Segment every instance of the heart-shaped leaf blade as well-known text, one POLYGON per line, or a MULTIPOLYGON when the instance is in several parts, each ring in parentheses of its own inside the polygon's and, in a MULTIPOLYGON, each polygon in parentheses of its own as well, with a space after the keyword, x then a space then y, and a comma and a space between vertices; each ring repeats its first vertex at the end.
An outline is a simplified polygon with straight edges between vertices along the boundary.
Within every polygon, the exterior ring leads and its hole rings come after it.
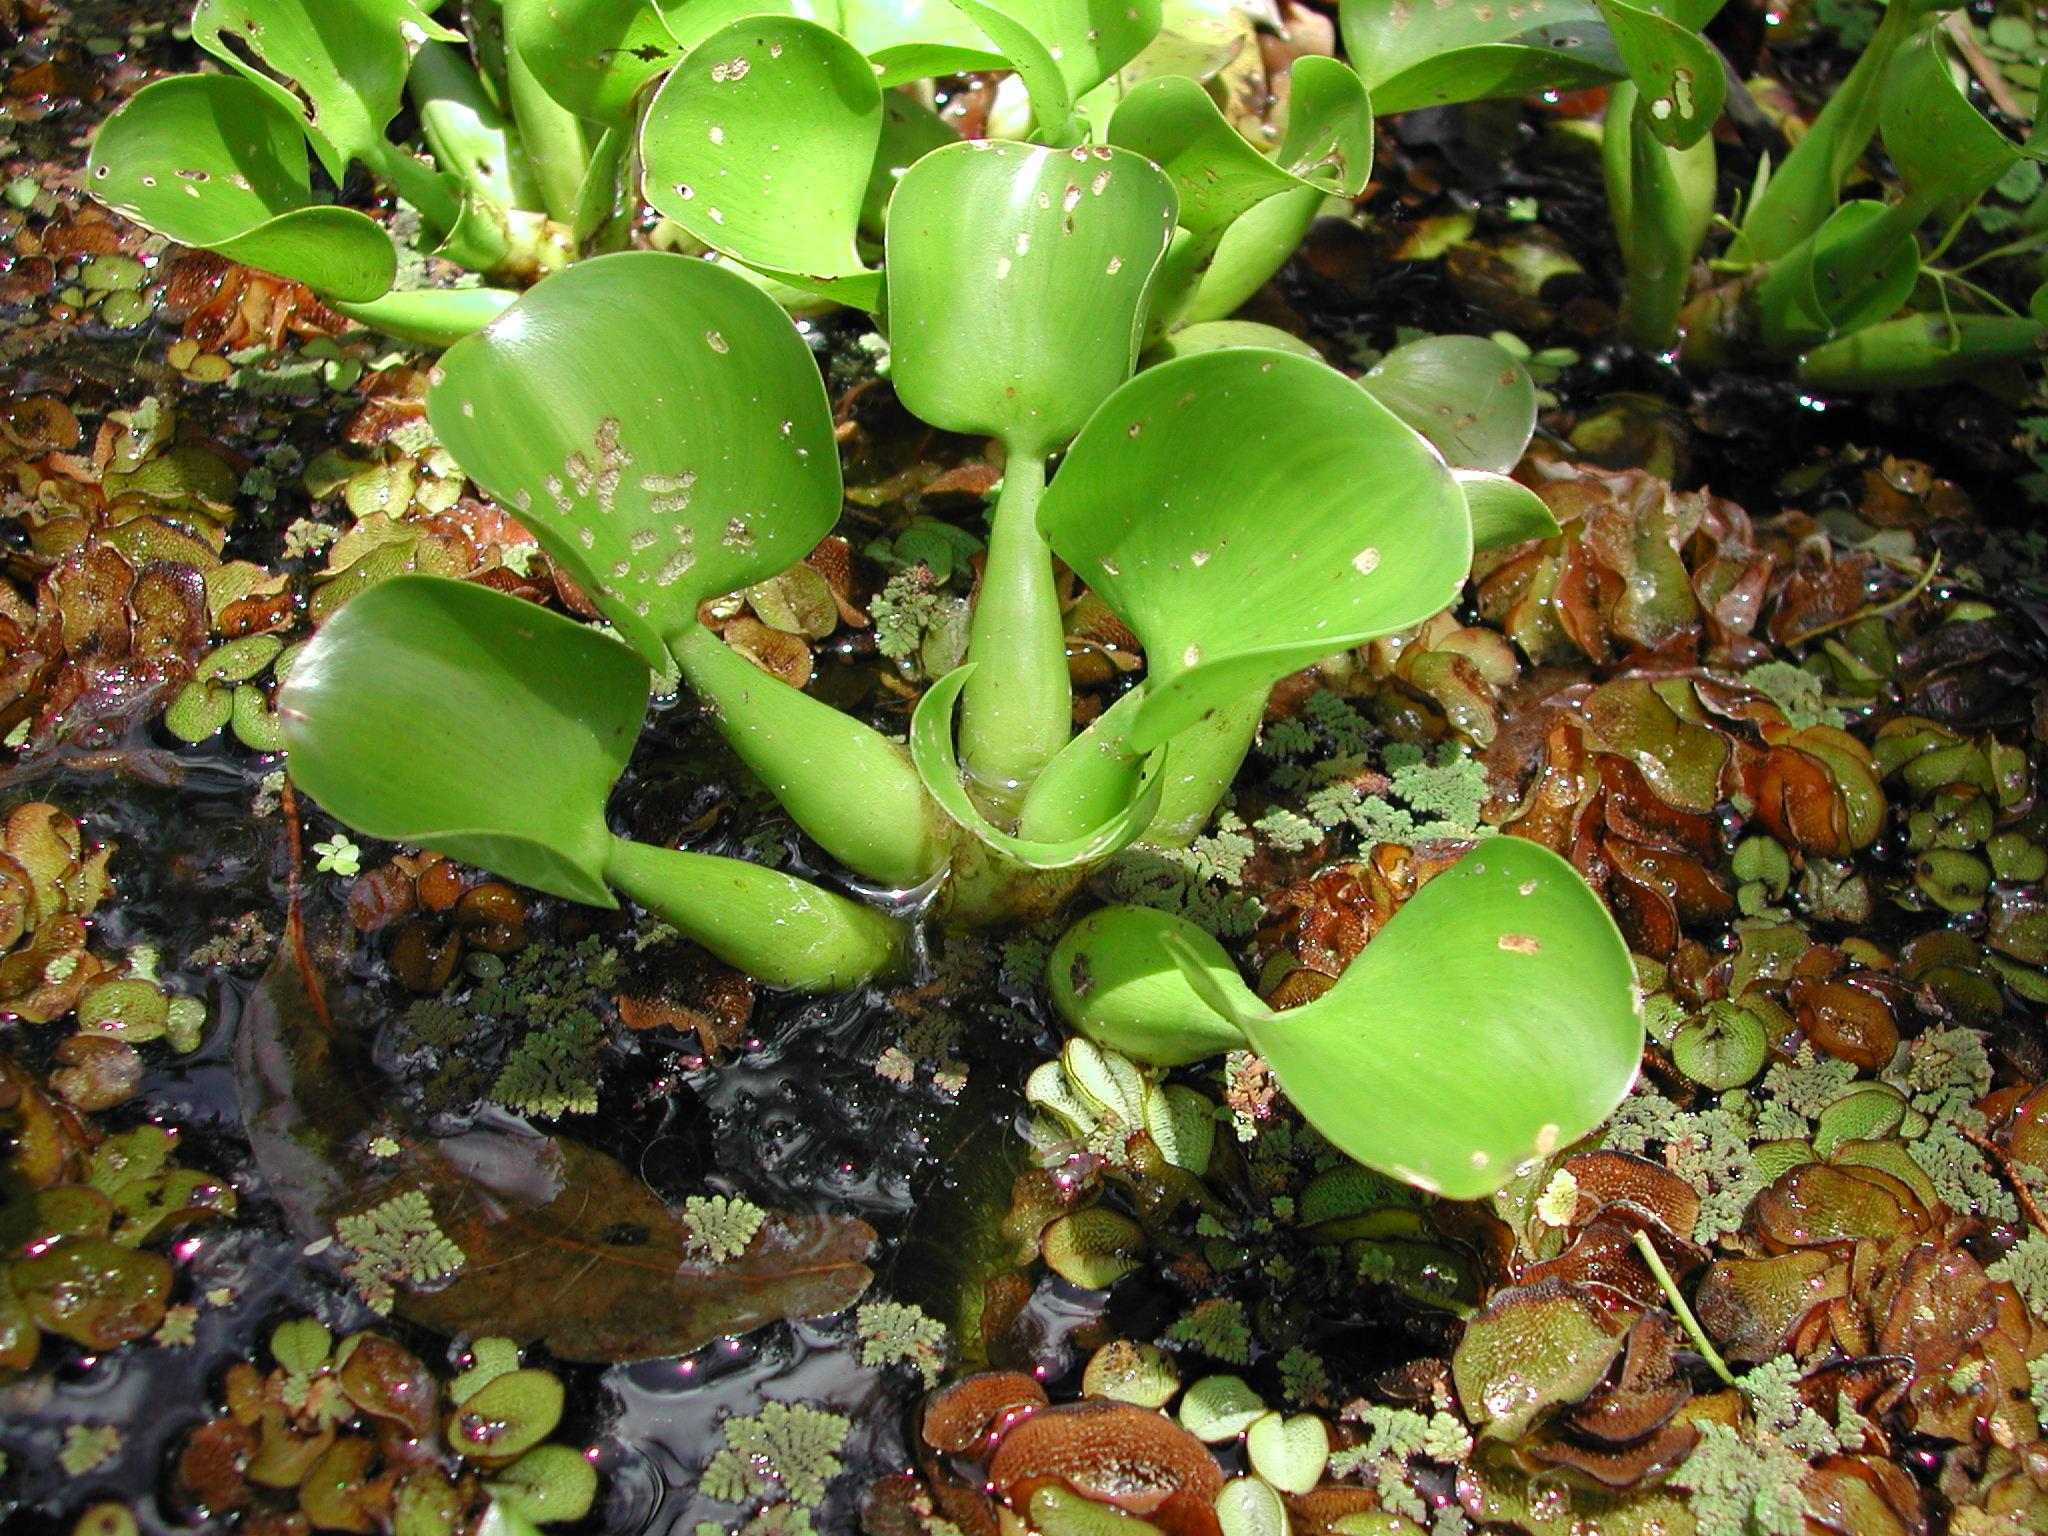
POLYGON ((163 80, 142 88, 100 127, 89 158, 88 183, 95 195, 125 216, 172 239, 305 284, 326 296, 356 303, 375 299, 389 290, 397 267, 392 239, 372 219, 351 210, 312 201, 305 134, 298 115, 277 105, 263 88, 237 76, 192 74, 163 80))
POLYGON ((778 16, 752 16, 713 33, 673 71, 650 103, 641 138, 648 201, 705 244, 788 283, 868 309, 879 307, 881 276, 865 269, 854 241, 884 122, 882 94, 867 59, 845 39, 812 22, 778 16))
POLYGON ((627 648, 519 598, 441 578, 406 575, 378 584, 347 603, 300 653, 279 693, 278 708, 294 781, 332 814, 369 835, 426 846, 558 896, 603 907, 617 905, 602 876, 612 847, 604 807, 645 721, 649 672, 627 648))
POLYGON ((783 311, 743 277, 705 261, 656 252, 626 252, 588 260, 545 279, 490 325, 447 351, 427 404, 436 431, 470 477, 517 514, 552 557, 564 566, 650 665, 662 664, 668 636, 695 624, 698 602, 770 578, 800 561, 834 525, 840 508, 840 471, 827 400, 816 362, 783 311))
POLYGON ((1077 432, 1097 405, 1129 377, 1137 355, 1153 279, 1175 225, 1176 197, 1164 174, 1141 155, 1108 146, 1064 151, 976 140, 934 151, 906 172, 890 204, 886 264, 894 385, 907 408, 942 429, 1001 437, 1010 450, 1042 458, 1077 432))
POLYGON ((1580 1138, 1613 1113, 1636 1076, 1644 1039, 1630 954, 1605 906, 1568 863, 1537 843, 1506 835, 1488 841, 1427 884, 1401 908, 1325 995, 1302 1007, 1244 1021, 1245 1032, 1305 1117, 1343 1152, 1363 1163, 1454 1199, 1480 1199, 1505 1183, 1519 1166, 1580 1138))
POLYGON ((1455 600, 1471 563, 1472 533, 1463 496, 1438 453, 1383 406, 1334 369, 1290 353, 1235 348, 1176 359, 1140 374, 1105 402, 1073 444, 1039 511, 1039 528, 1053 548, 1138 635, 1148 658, 1147 698, 1129 732, 1132 749, 1147 752, 1207 713, 1328 654, 1420 622, 1455 600))
POLYGON ((1454 468, 1507 473, 1525 452, 1535 425, 1537 407, 1535 387, 1523 365, 1496 342, 1475 336, 1443 335, 1422 338, 1390 350, 1358 383, 1416 432, 1428 439, 1454 468))

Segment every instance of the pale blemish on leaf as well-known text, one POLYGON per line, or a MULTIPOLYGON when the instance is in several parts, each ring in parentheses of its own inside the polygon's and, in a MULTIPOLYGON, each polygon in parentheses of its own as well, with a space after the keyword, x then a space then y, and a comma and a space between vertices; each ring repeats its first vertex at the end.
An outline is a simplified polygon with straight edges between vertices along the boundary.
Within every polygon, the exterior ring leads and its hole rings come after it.
POLYGON ((1523 954, 1536 954, 1541 952, 1541 942, 1532 935, 1509 933, 1501 936, 1498 942, 1501 950, 1523 954))

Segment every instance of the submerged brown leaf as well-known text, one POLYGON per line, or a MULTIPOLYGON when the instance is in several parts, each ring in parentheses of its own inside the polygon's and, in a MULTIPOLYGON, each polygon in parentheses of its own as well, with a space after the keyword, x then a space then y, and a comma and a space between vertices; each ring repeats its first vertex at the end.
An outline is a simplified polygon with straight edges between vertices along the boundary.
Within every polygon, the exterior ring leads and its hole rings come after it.
POLYGON ((783 1318, 831 1314, 848 1306, 867 1288, 874 1231, 859 1219, 771 1214, 744 1252, 724 1263, 704 1262, 677 1214, 622 1163, 578 1143, 525 1129, 483 1128, 440 1141, 405 1128, 364 1091, 367 1074, 346 1064, 328 1002, 349 997, 314 970, 306 934, 295 917, 286 944, 250 1002, 237 1043, 238 1090, 256 1159, 270 1188, 299 1232, 310 1239, 331 1235, 333 1220, 409 1190, 426 1194, 439 1227, 462 1251, 465 1261, 452 1281, 436 1291, 400 1290, 398 1306, 405 1314, 441 1331, 503 1334, 523 1343, 542 1341, 562 1360, 614 1361, 670 1355, 783 1318), (369 1163, 358 1151, 371 1133, 394 1136, 403 1148, 395 1157, 369 1163))

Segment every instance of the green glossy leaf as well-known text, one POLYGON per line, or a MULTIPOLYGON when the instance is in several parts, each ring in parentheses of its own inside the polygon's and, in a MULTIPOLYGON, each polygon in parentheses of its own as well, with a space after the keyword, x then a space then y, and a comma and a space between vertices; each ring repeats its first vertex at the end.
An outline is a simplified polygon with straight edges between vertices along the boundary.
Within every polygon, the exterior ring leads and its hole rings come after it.
POLYGON ((1903 46, 1887 74, 1879 108, 1879 130, 1886 151, 1911 195, 1943 203, 1973 197, 1985 190, 2019 158, 2021 151, 1968 98, 1951 57, 1945 34, 1930 29, 1903 46))
POLYGON ((1264 199, 1299 186, 1312 186, 1336 196, 1355 197, 1370 177, 1373 146, 1372 112, 1363 85, 1349 68, 1333 60, 1311 57, 1296 61, 1287 133, 1272 159, 1261 153, 1233 128, 1208 92, 1193 79, 1168 75, 1136 85, 1117 107, 1108 128, 1109 141, 1147 156, 1173 177, 1179 200, 1178 223, 1200 240, 1210 240, 1264 199))
POLYGON ((199 0, 191 17, 192 36, 200 46, 265 89, 280 106, 303 120, 329 174, 339 183, 351 159, 379 165, 385 153, 385 130, 400 109, 411 60, 409 37, 459 42, 462 35, 436 23, 417 0, 199 0), (296 87, 305 99, 251 63, 251 57, 296 87))
POLYGON ((1211 936, 1180 919, 1150 908, 1116 905, 1091 914, 1066 930, 1047 961, 1047 984, 1058 1012, 1089 1040, 1153 1066, 1175 1066, 1207 1059, 1244 1046, 1244 1035, 1184 982, 1181 972, 1165 959, 1164 940, 1179 935, 1218 987, 1242 994, 1232 1011, 1257 1010, 1259 1002, 1246 989, 1232 960, 1211 936))
POLYGON ((434 429, 471 478, 518 515, 550 555, 565 567, 650 665, 662 665, 669 635, 695 626, 698 602, 774 576, 802 559, 833 526, 840 506, 839 464, 826 397, 815 360, 782 311, 743 278, 704 261, 664 253, 627 252, 589 260, 543 280, 492 324, 447 351, 427 403, 434 429))
POLYGON ((1562 531, 1548 507, 1534 491, 1509 477, 1476 470, 1453 471, 1468 505, 1475 551, 1557 536, 1562 531))
POLYGON ((101 126, 88 161, 88 186, 115 211, 184 245, 205 248, 344 300, 373 300, 389 289, 396 270, 396 250, 385 230, 361 213, 312 200, 305 135, 298 115, 279 107, 262 88, 234 75, 192 76, 165 79, 143 88, 101 126))
POLYGON ((1146 357, 1147 361, 1163 361, 1210 351, 1247 347, 1287 351, 1321 362, 1322 354, 1309 342, 1277 327, 1254 321, 1218 320, 1200 322, 1169 331, 1146 357))
MULTIPOLYGON (((504 12, 507 38, 547 95, 578 116, 609 127, 624 127, 633 121, 638 96, 651 80, 678 63, 687 50, 649 0, 506 0, 504 12)), ((719 21, 731 19, 732 12, 721 12, 719 21)), ((749 9, 773 9, 766 3, 749 9)))
POLYGON ((1658 142, 1676 150, 1698 143, 1719 117, 1726 99, 1726 76, 1719 56, 1691 27, 1660 13, 1656 6, 1635 6, 1623 0, 1595 0, 1639 93, 1636 115, 1658 142))
POLYGON ((1754 298, 1763 342, 1774 351, 1796 351, 1881 321, 1899 310, 1911 296, 1920 273, 1919 252, 1913 238, 1913 209, 1904 203, 1889 205, 1858 199, 1837 207, 1817 234, 1771 264, 1754 298))
POLYGON ((854 242, 885 119, 882 98, 869 62, 846 40, 812 22, 777 16, 754 16, 735 23, 706 38, 670 75, 649 105, 641 139, 648 201, 702 242, 783 281, 871 310, 879 305, 881 277, 865 268, 854 242))
POLYGON ((1009 61, 1023 79, 1032 102, 1039 137, 1048 143, 1071 143, 1079 134, 1072 117, 1075 102, 1137 55, 1161 29, 1161 0, 952 0, 1009 61))
POLYGON ((1065 1020, 1099 1045, 1153 1065, 1180 1064, 1236 1048, 1240 1036, 1269 1063, 1291 1100, 1322 1135, 1359 1163, 1452 1198, 1479 1199, 1509 1182, 1518 1166, 1577 1140, 1612 1114, 1635 1077, 1644 1038, 1629 953, 1604 904, 1563 859, 1527 839, 1500 836, 1481 845, 1410 898, 1322 998, 1276 1013, 1254 996, 1218 944, 1185 920, 1140 907, 1113 907, 1091 915, 1060 941, 1047 968, 1052 998, 1065 1020))
POLYGON ((1107 146, 1065 151, 978 140, 935 151, 906 172, 890 205, 886 263, 894 387, 908 409, 942 429, 1001 437, 1012 452, 1043 457, 1078 431, 1095 407, 1128 378, 1137 355, 1155 272, 1174 229, 1176 202, 1171 183, 1141 155, 1107 146))
POLYGON ((1392 349, 1358 383, 1411 428, 1429 440, 1454 468, 1508 473, 1521 458, 1533 433, 1537 408, 1535 387, 1522 363, 1497 344, 1483 337, 1444 335, 1423 338, 1392 349))
POLYGON ((671 34, 688 50, 693 50, 715 33, 740 20, 756 16, 788 16, 814 21, 844 35, 843 8, 834 0, 815 5, 806 0, 651 0, 652 8, 659 13, 671 34))
POLYGON ((842 0, 836 29, 872 60, 884 88, 935 76, 1011 67, 1008 60, 975 23, 949 0, 842 0))
POLYGON ((1246 1033, 1305 1117, 1343 1152, 1368 1166, 1455 1199, 1482 1198, 1509 1180, 1518 1166, 1577 1140, 1613 1113, 1635 1077, 1644 1039, 1630 954, 1604 905, 1565 860, 1525 838, 1492 838, 1429 883, 1402 907, 1326 994, 1307 1005, 1247 1022, 1246 1033))
POLYGON ((1376 109, 1383 114, 1464 101, 1531 94, 1546 89, 1571 90, 1617 78, 1627 71, 1594 5, 1584 0, 1528 0, 1527 5, 1503 5, 1484 0, 1451 0, 1447 3, 1414 4, 1411 0, 1341 0, 1340 21, 1346 53, 1370 89, 1376 109))
POLYGON ((278 697, 293 780, 331 813, 366 834, 433 848, 552 894, 603 907, 616 905, 603 876, 613 842, 604 818, 607 798, 639 735, 647 707, 648 668, 625 647, 525 601, 477 586, 404 574, 361 593, 327 622, 299 657, 278 697))
POLYGON ((1096 827, 1080 835, 1059 841, 1036 840, 1007 834, 987 820, 970 798, 953 746, 953 713, 961 691, 976 668, 972 664, 956 668, 926 691, 914 714, 910 736, 911 756, 928 793, 954 822, 1014 863, 1030 869, 1057 870, 1097 863, 1129 844, 1144 831, 1158 809, 1161 791, 1159 776, 1165 753, 1155 751, 1143 766, 1127 803, 1096 827))
POLYGON ((1073 444, 1039 511, 1039 529, 1057 552, 1138 635, 1148 658, 1147 696, 1128 737, 1137 752, 1157 746, 1207 713, 1330 653, 1420 622, 1456 599, 1471 561, 1471 527, 1463 497, 1437 452, 1367 393, 1328 366, 1285 353, 1242 348, 1178 359, 1142 373, 1105 402, 1073 444))

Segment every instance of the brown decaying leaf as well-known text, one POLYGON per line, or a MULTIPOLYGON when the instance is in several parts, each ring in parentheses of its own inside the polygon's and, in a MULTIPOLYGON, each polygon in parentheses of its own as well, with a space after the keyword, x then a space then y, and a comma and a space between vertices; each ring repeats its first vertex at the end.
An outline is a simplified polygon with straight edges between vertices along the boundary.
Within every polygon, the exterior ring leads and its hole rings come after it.
POLYGON ((721 1265, 687 1259, 690 1236, 677 1215, 637 1177, 610 1157, 573 1141, 494 1127, 439 1141, 401 1126, 364 1089, 369 1076, 347 1065, 328 1001, 349 999, 314 969, 307 935, 296 913, 286 942, 250 1003, 237 1042, 237 1087, 257 1164, 294 1227, 309 1240, 331 1235, 334 1219, 410 1189, 426 1194, 441 1230, 463 1250, 467 1261, 453 1282, 435 1291, 400 1290, 399 1310, 428 1326, 451 1332, 491 1332, 546 1345, 566 1361, 615 1361, 671 1355, 786 1317, 825 1315, 845 1309, 867 1288, 873 1230, 855 1218, 772 1214, 744 1253, 721 1265), (373 1164, 357 1151, 371 1134, 395 1135, 403 1151, 373 1164))

